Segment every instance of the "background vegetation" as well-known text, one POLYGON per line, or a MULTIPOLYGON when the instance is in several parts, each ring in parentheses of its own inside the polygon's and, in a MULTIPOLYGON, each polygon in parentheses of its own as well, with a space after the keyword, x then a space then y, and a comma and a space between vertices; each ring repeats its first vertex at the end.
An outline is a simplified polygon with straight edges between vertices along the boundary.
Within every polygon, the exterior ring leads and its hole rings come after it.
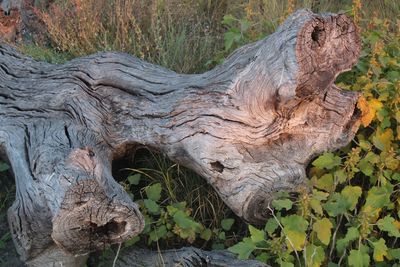
MULTIPOLYGON (((195 174, 171 162, 163 156, 144 150, 139 152, 134 159, 128 158, 114 164, 114 175, 140 206, 146 220, 146 227, 141 235, 122 244, 128 248, 134 244, 159 249, 178 247, 191 244, 207 249, 228 249, 243 259, 254 258, 274 266, 400 266, 400 125, 400 80, 400 2, 393 0, 355 0, 351 1, 297 0, 280 1, 274 0, 218 0, 57 0, 49 8, 37 11, 47 29, 45 42, 33 39, 20 45, 21 50, 38 59, 59 63, 71 58, 104 50, 120 50, 183 73, 202 72, 221 62, 228 54, 241 45, 264 37, 274 31, 287 15, 299 8, 309 8, 316 12, 343 12, 354 18, 362 34, 363 48, 360 60, 353 70, 337 78, 341 87, 362 92, 358 105, 362 113, 362 126, 357 135, 347 147, 333 153, 325 153, 311 163, 308 174, 312 191, 300 189, 296 197, 284 194, 270 205, 271 217, 263 227, 256 228, 235 217, 206 183, 195 174)), ((108 266, 115 254, 111 248, 92 256, 88 264, 108 266)), ((1 209, 6 210, 13 191, 9 181, 2 175, 1 209)), ((10 239, 7 233, 0 237, 0 251, 4 240, 10 239)), ((0 173, 8 170, 7 164, 0 163, 0 173)))

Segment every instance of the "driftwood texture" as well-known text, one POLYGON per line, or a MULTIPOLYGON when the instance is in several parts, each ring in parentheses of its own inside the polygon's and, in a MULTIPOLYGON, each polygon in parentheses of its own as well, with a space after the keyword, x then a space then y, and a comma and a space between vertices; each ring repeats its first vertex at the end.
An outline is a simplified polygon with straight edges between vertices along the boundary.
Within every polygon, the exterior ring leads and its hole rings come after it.
POLYGON ((238 49, 221 65, 205 73, 193 75, 180 74, 121 53, 101 53, 73 60, 62 65, 53 65, 35 61, 18 53, 8 46, 0 45, 0 147, 12 166, 16 182, 16 199, 8 214, 13 238, 18 251, 24 261, 47 260, 49 254, 58 253, 60 262, 80 261, 70 255, 80 255, 113 243, 121 242, 141 232, 144 222, 138 208, 111 175, 112 160, 143 146, 163 152, 176 162, 194 170, 211 184, 230 208, 239 216, 252 223, 264 223, 267 215, 268 205, 277 190, 294 191, 305 182, 305 167, 314 156, 324 151, 336 149, 348 143, 353 137, 359 125, 356 107, 358 93, 341 90, 333 83, 338 74, 349 69, 357 60, 360 50, 360 40, 355 26, 346 15, 327 14, 317 15, 304 9, 295 13, 273 34, 264 39, 238 49))
POLYGON ((267 267, 267 265, 255 260, 237 260, 235 255, 226 251, 206 251, 191 247, 185 247, 185 248, 160 252, 141 249, 123 252, 117 259, 115 267, 141 267, 145 266, 160 267, 164 266, 187 267, 244 267, 242 266, 251 267, 267 267))

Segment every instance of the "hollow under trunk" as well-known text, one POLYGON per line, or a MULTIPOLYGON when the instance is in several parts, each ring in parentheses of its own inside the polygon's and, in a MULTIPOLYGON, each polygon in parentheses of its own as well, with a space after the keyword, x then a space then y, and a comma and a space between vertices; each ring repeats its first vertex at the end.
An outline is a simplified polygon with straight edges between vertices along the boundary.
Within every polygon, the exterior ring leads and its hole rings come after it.
POLYGON ((294 191, 306 181, 305 168, 310 160, 319 153, 346 145, 353 137, 360 123, 355 109, 358 93, 340 90, 333 82, 338 74, 349 69, 357 60, 360 50, 360 41, 356 28, 349 18, 344 15, 329 14, 317 15, 302 9, 289 17, 277 31, 266 38, 238 49, 221 65, 205 73, 196 75, 180 74, 121 53, 101 53, 73 60, 59 66, 35 61, 18 53, 7 45, 0 45, 0 147, 12 166, 16 182, 16 199, 8 214, 14 242, 23 260, 32 261, 55 249, 64 256, 84 254, 109 244, 121 242, 141 232, 145 223, 137 207, 111 175, 112 160, 135 148, 143 146, 163 152, 176 162, 194 170, 209 182, 229 207, 239 216, 252 223, 265 223, 269 203, 278 190, 294 191))

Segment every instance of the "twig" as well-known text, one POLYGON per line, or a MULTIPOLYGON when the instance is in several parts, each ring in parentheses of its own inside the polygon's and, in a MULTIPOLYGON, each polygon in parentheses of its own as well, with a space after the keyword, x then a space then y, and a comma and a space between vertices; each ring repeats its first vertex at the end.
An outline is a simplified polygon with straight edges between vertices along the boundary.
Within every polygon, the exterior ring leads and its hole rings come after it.
POLYGON ((333 258, 332 257, 332 256, 334 249, 336 240, 336 236, 340 226, 343 216, 343 213, 340 217, 340 218, 334 233, 332 237, 332 243, 329 255, 329 259, 333 258))
POLYGON ((123 242, 119 243, 118 249, 115 257, 113 263, 112 267, 115 267, 117 259, 119 255, 122 244, 122 243, 123 242))

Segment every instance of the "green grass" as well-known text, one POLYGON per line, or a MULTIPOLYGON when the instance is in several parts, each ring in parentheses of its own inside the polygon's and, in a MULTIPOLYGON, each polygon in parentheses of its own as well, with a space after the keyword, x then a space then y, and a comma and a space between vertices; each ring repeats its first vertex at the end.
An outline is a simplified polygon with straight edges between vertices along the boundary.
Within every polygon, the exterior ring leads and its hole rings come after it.
POLYGON ((62 53, 58 52, 53 48, 51 48, 32 43, 28 43, 26 44, 22 44, 18 47, 21 53, 25 54, 30 56, 36 60, 41 61, 43 61, 55 64, 60 64, 65 62, 73 58, 73 56, 67 53, 62 53))

